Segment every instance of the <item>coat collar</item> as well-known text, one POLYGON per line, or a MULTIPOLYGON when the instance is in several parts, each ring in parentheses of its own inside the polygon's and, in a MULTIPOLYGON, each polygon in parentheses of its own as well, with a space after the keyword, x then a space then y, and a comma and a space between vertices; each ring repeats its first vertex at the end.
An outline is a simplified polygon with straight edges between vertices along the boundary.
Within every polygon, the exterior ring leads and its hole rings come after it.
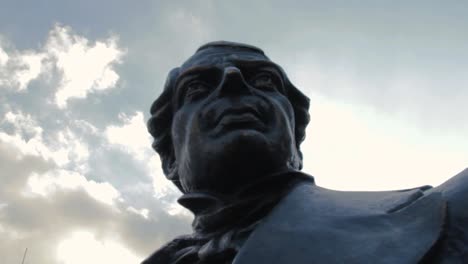
POLYGON ((445 216, 445 202, 439 192, 432 192, 427 195, 423 193, 423 189, 416 189, 401 191, 377 192, 343 192, 324 189, 311 184, 300 184, 287 195, 255 230, 250 236, 235 258, 232 264, 269 263, 281 264, 292 263, 299 264, 322 263, 418 263, 431 248, 440 236, 445 216))

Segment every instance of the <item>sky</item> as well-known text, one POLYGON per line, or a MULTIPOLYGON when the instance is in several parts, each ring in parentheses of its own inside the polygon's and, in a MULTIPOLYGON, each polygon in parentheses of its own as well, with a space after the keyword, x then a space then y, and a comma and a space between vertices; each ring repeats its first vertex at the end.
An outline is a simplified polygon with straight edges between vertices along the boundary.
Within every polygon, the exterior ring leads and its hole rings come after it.
POLYGON ((20 263, 27 247, 25 263, 43 264, 108 263, 138 263, 165 242, 181 234, 190 233, 191 214, 176 203, 179 192, 164 178, 158 156, 151 148, 151 138, 146 130, 150 104, 160 94, 168 71, 179 65, 207 41, 224 40, 248 43, 261 47, 270 58, 284 68, 293 83, 311 99, 311 120, 302 149, 304 156, 304 172, 313 175, 318 185, 337 190, 393 190, 428 185, 437 186, 468 166, 468 19, 468 4, 463 1, 369 1, 330 0, 326 1, 132 1, 46 1, 0 0, 0 263, 20 263))

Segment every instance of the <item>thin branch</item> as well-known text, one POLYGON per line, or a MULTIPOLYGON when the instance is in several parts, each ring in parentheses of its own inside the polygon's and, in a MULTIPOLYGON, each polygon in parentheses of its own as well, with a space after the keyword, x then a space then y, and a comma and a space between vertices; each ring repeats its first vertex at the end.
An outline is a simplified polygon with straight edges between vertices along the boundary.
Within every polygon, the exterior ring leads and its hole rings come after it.
POLYGON ((25 259, 28 249, 29 248, 26 248, 23 256, 22 264, 24 264, 25 259))

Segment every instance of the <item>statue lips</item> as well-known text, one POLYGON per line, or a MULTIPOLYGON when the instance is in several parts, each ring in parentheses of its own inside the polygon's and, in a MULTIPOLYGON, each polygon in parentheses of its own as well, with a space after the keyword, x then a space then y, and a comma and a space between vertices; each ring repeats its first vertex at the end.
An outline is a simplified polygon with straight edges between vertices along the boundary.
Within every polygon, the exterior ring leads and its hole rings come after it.
POLYGON ((220 113, 215 120, 215 133, 217 134, 227 130, 248 129, 255 129, 261 131, 265 130, 266 124, 263 112, 253 107, 249 106, 244 106, 240 107, 234 107, 228 108, 220 113))

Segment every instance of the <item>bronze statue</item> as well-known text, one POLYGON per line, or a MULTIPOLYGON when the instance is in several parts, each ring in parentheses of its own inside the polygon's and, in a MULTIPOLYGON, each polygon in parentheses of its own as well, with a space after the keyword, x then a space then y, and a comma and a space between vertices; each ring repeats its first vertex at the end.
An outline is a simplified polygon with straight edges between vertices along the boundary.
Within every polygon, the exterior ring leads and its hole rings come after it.
POLYGON ((193 234, 179 237, 165 245, 142 263, 147 264, 187 264, 192 263, 203 264, 298 263, 468 263, 468 169, 437 188, 427 186, 405 190, 377 192, 348 192, 329 190, 315 185, 313 177, 301 172, 302 160, 300 145, 305 136, 305 129, 309 121, 309 100, 288 79, 282 68, 270 60, 259 48, 244 44, 220 41, 204 45, 180 67, 174 69, 170 72, 163 92, 151 107, 151 118, 148 122, 148 130, 154 138, 153 148, 160 154, 164 173, 182 192, 179 202, 194 213, 193 234))

